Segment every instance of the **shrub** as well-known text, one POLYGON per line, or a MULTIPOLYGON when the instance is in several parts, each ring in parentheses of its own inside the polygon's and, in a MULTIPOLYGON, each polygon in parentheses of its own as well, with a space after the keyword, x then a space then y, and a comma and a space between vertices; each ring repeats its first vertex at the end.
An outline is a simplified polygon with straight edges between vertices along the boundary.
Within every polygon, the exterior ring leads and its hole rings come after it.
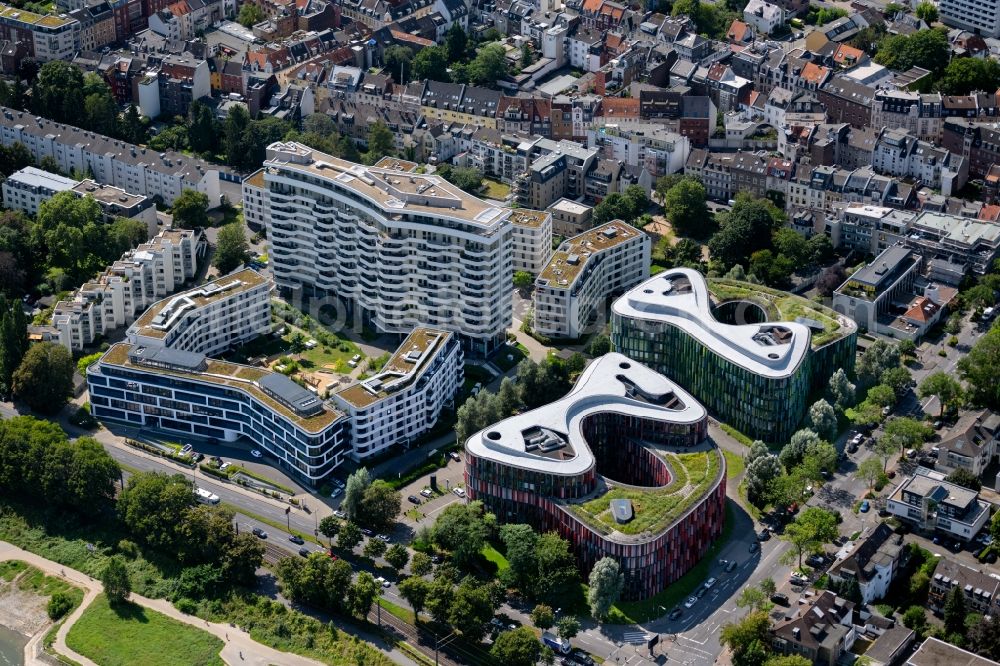
POLYGON ((135 559, 139 554, 138 545, 132 541, 125 539, 119 541, 116 551, 130 559, 135 559))
POLYGON ((198 609, 198 604, 194 601, 188 598, 182 598, 177 600, 174 604, 178 611, 186 615, 194 615, 198 609))
POLYGON ((66 592, 56 592, 50 598, 47 604, 46 611, 51 620, 57 621, 63 617, 71 611, 75 605, 71 597, 66 592))

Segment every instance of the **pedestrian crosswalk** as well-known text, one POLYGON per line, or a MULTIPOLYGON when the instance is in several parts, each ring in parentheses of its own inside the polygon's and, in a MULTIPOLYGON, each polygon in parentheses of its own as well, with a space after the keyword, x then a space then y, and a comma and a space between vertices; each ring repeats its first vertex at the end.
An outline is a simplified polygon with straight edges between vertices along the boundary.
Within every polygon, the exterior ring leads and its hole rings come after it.
POLYGON ((634 644, 642 644, 647 642, 650 637, 650 635, 645 632, 639 631, 633 631, 631 632, 625 632, 623 640, 627 643, 634 644))

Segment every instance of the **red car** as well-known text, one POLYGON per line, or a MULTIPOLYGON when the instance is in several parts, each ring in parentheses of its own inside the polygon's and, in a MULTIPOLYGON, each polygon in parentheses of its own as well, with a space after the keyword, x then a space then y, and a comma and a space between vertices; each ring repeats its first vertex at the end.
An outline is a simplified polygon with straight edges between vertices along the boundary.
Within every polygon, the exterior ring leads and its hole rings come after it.
POLYGON ((327 553, 330 558, 335 561, 338 560, 338 556, 335 555, 332 551, 328 551, 328 553, 327 553))

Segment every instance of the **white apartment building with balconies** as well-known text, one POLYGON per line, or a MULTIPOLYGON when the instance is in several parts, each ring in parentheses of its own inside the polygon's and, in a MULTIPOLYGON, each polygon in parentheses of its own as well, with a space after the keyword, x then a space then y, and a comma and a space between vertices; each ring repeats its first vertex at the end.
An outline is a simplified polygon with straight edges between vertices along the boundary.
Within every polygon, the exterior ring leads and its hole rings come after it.
POLYGON ((41 203, 47 201, 60 192, 71 190, 77 185, 77 181, 30 166, 17 170, 2 182, 3 206, 11 210, 20 210, 31 216, 37 215, 41 203))
POLYGON ((551 212, 526 209, 517 209, 509 216, 513 227, 512 246, 512 262, 514 271, 522 271, 537 275, 545 268, 552 253, 552 226, 553 218, 551 212))
POLYGON ((381 453, 395 444, 407 446, 434 426, 444 408, 454 405, 454 397, 464 382, 464 356, 457 336, 451 332, 417 327, 405 340, 378 373, 371 377, 333 394, 330 399, 350 418, 351 457, 359 461, 381 453))
POLYGON ((82 285, 69 301, 60 301, 55 305, 51 324, 57 341, 72 351, 78 351, 95 342, 98 337, 130 323, 144 310, 157 300, 175 291, 196 274, 198 261, 204 247, 200 233, 192 230, 164 230, 151 240, 127 252, 96 279, 82 285))
POLYGON ((964 29, 986 37, 1000 37, 1000 0, 940 0, 938 5, 941 21, 947 25, 964 29))
POLYGON ((285 294, 339 298, 353 315, 380 332, 404 334, 421 325, 458 333, 465 348, 476 355, 487 355, 503 344, 512 319, 511 283, 513 274, 511 209, 499 207, 467 194, 439 177, 354 164, 293 142, 277 142, 268 147, 264 169, 244 181, 244 199, 252 202, 244 214, 250 225, 266 226, 274 280, 285 294))
POLYGON ((131 344, 152 349, 167 347, 181 351, 213 356, 253 339, 270 331, 270 282, 254 270, 246 268, 154 303, 128 328, 127 337, 131 344))
POLYGON ((585 333, 598 311, 610 296, 626 291, 648 277, 650 263, 651 241, 645 233, 620 220, 614 220, 563 242, 553 254, 550 262, 535 280, 533 329, 539 334, 554 338, 575 338, 585 333))

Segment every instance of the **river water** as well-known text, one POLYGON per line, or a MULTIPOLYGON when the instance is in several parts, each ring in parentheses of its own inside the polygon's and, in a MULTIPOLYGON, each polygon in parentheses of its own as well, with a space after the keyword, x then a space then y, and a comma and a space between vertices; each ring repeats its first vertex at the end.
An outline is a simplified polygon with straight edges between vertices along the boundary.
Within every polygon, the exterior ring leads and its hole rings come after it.
POLYGON ((28 638, 19 633, 0 625, 0 666, 23 666, 24 662, 24 648, 28 641, 28 638))

